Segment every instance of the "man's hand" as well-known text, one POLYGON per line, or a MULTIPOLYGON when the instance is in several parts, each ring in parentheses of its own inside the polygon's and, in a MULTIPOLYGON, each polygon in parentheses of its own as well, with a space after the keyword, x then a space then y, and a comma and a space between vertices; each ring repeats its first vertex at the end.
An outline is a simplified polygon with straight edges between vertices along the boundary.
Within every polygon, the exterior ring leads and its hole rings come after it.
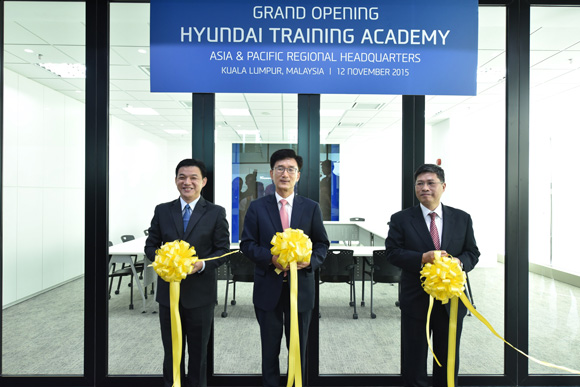
POLYGON ((201 261, 196 261, 194 265, 192 265, 192 269, 191 270, 188 274, 189 275, 191 275, 199 271, 203 268, 203 262, 201 261))
MULTIPOLYGON (((433 263, 433 262, 435 258, 435 250, 433 250, 423 253, 422 258, 422 265, 426 264, 427 263, 433 263)), ((448 255, 446 251, 442 250, 440 250, 441 254, 441 257, 444 257, 448 255)))
POLYGON ((300 270, 306 268, 310 266, 310 262, 297 262, 297 270, 300 270))
POLYGON ((272 257, 272 264, 278 269, 282 271, 289 271, 290 268, 288 264, 287 268, 283 268, 277 261, 277 260, 279 256, 277 255, 273 256, 272 257))

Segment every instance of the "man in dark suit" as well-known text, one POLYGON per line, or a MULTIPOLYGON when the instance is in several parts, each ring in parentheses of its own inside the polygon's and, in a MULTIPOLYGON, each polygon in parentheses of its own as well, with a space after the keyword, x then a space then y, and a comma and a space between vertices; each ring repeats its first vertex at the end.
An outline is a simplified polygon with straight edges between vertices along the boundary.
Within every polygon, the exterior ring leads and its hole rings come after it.
POLYGON ((276 233, 284 231, 283 222, 289 221, 289 227, 302 230, 310 237, 313 246, 311 260, 307 263, 298 263, 298 309, 300 352, 303 376, 306 363, 305 357, 308 332, 315 300, 315 270, 319 268, 325 258, 329 243, 322 219, 321 211, 317 202, 294 194, 294 188, 300 177, 300 171, 303 161, 292 149, 281 149, 272 154, 270 160, 271 169, 270 174, 276 188, 275 195, 268 195, 251 202, 246 215, 240 247, 244 254, 256 264, 255 269, 253 299, 257 319, 260 326, 262 353, 262 378, 264 386, 280 386, 280 378, 279 355, 283 329, 285 333, 287 348, 289 344, 290 324, 290 314, 289 267, 282 273, 276 275, 275 268, 282 269, 277 260, 278 256, 272 256, 270 251, 272 238, 276 233))
MULTIPOLYGON (((463 211, 441 204, 440 199, 446 187, 444 172, 441 167, 431 164, 424 164, 415 171, 415 192, 420 205, 395 213, 390 219, 388 236, 385 243, 388 260, 395 265, 402 268, 400 300, 401 314, 402 370, 405 386, 424 387, 428 386, 427 365, 428 346, 425 335, 425 329, 429 300, 429 296, 421 287, 420 272, 424 264, 434 262, 434 250, 440 250, 442 256, 450 255, 459 261, 464 271, 469 272, 477 264, 480 253, 476 244, 470 215, 463 211)), ((430 320, 433 349, 442 366, 433 361, 433 387, 447 387, 447 366, 449 315, 449 302, 445 306, 439 301, 435 301, 430 320)), ((459 301, 457 328, 455 383, 457 386, 457 374, 459 366, 459 345, 463 319, 466 313, 466 307, 459 301)))
MULTIPOLYGON (((199 258, 207 258, 223 255, 229 251, 229 229, 224 208, 207 201, 201 196, 201 191, 207 182, 205 163, 195 159, 186 159, 177 164, 175 182, 181 198, 156 206, 145 247, 145 253, 150 261, 155 261, 155 252, 162 244, 179 240, 184 240, 194 247, 199 258)), ((225 257, 215 260, 205 261, 197 261, 186 278, 181 281, 179 309, 181 320, 184 350, 187 344, 189 357, 188 374, 185 379, 185 355, 182 356, 181 375, 182 386, 197 387, 207 387, 206 363, 207 359, 207 350, 217 294, 216 281, 216 268, 225 262, 225 257)), ((169 387, 173 386, 173 371, 169 289, 169 283, 158 277, 156 300, 159 304, 159 312, 162 340, 164 348, 163 374, 164 386, 169 387)))

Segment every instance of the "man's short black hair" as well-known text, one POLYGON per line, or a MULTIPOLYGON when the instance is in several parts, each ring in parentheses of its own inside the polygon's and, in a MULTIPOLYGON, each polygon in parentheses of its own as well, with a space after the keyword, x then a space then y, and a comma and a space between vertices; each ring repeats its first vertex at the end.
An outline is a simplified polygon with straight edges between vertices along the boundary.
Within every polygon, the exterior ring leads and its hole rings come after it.
POLYGON ((414 180, 416 181, 418 176, 421 174, 426 173, 435 173, 441 182, 444 183, 445 181, 445 175, 444 171, 440 166, 433 164, 424 164, 417 168, 417 169, 414 173, 414 180))
POLYGON ((177 177, 179 173, 179 169, 183 167, 191 167, 189 166, 198 167, 200 170, 202 175, 202 179, 206 177, 207 173, 207 170, 205 165, 203 161, 196 159, 191 159, 193 158, 189 159, 185 159, 179 162, 176 168, 175 172, 175 176, 177 177))
POLYGON ((298 170, 302 169, 303 162, 303 158, 295 153, 294 149, 281 149, 276 151, 271 155, 270 160, 270 165, 272 170, 276 163, 281 160, 292 158, 296 160, 298 166, 298 170))

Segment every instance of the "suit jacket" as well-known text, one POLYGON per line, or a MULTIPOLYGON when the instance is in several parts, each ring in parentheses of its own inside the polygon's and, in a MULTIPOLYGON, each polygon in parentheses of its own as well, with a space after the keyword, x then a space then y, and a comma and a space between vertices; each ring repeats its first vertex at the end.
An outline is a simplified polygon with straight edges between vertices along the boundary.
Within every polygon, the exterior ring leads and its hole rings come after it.
MULTIPOLYGON (((429 295, 422 289, 420 277, 422 254, 435 248, 420 207, 418 205, 393 214, 390 221, 388 236, 385 242, 388 261, 402 269, 400 301, 401 311, 420 319, 426 320, 429 301, 429 295)), ((461 210, 442 205, 443 219, 443 231, 440 249, 445 251, 461 261, 465 272, 472 270, 477 263, 480 253, 477 247, 472 226, 472 220, 469 214, 461 210)), ((466 313, 466 307, 459 301, 459 315, 463 317, 466 313)), ((449 303, 446 307, 449 311, 449 303)))
MULTIPOLYGON (((275 273, 275 267, 272 263, 271 244, 272 237, 278 232, 283 232, 278 206, 275 195, 268 195, 251 202, 245 217, 244 226, 240 247, 243 253, 256 264, 255 268, 253 301, 255 306, 263 310, 270 311, 275 309, 281 294, 284 276, 275 273)), ((315 270, 319 268, 325 258, 329 246, 329 242, 318 203, 306 198, 296 195, 294 199, 290 224, 291 228, 303 230, 305 234, 309 236, 312 242, 312 248, 311 265, 307 268, 298 270, 298 311, 303 312, 314 308, 315 292, 315 270)))
MULTIPOLYGON (((227 222, 224 208, 207 201, 201 196, 191 215, 187 229, 184 233, 181 204, 179 199, 156 206, 145 247, 145 253, 150 261, 155 261, 155 251, 160 248, 162 244, 178 240, 184 240, 194 247, 199 258, 208 258, 222 255, 228 252, 230 248, 229 237, 229 227, 227 222)), ((216 260, 206 261, 204 270, 187 276, 181 283, 180 298, 180 304, 186 308, 193 308, 207 305, 215 302, 217 294, 216 275, 216 268, 226 261, 227 256, 216 260)), ((169 283, 159 277, 156 295, 156 300, 161 304, 169 307, 169 283)))

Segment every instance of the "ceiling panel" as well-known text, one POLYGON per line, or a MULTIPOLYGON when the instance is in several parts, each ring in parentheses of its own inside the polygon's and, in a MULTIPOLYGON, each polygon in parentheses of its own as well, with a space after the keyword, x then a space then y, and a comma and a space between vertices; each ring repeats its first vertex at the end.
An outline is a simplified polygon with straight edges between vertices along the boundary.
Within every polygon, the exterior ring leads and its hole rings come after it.
MULTIPOLYGON (((160 129, 160 123, 164 121, 165 128, 179 126, 191 127, 191 93, 150 93, 149 75, 146 71, 149 64, 149 3, 111 3, 110 95, 112 115, 133 123, 164 138, 189 138, 167 134, 160 129), (121 109, 128 104, 137 107, 152 107, 160 116, 132 116, 121 109)), ((47 10, 43 7, 32 7, 26 2, 5 2, 5 67, 83 102, 84 79, 63 79, 37 66, 37 62, 57 62, 84 63, 85 52, 84 45, 84 4, 75 2, 55 3, 47 10), (31 49, 34 53, 26 53, 23 49, 31 49)), ((567 7, 532 7, 531 60, 531 83, 536 89, 533 94, 555 95, 580 85, 580 10, 567 7)), ((480 7, 477 98, 446 96, 427 96, 426 116, 433 120, 458 112, 469 112, 494 103, 505 95, 505 7, 480 7)), ((291 141, 296 134, 298 96, 294 94, 248 94, 226 93, 216 95, 216 123, 225 122, 231 127, 218 127, 219 138, 230 138, 240 141, 240 136, 233 129, 256 130, 256 124, 262 132, 262 138, 274 141, 291 141), (250 117, 224 116, 220 109, 249 109, 250 117)), ((342 142, 353 135, 370 136, 389 127, 400 127, 402 97, 391 95, 345 95, 332 94, 321 96, 321 111, 337 110, 340 116, 329 117, 321 116, 321 133, 331 133, 326 141, 342 142), (374 104, 376 109, 359 109, 374 104)))

